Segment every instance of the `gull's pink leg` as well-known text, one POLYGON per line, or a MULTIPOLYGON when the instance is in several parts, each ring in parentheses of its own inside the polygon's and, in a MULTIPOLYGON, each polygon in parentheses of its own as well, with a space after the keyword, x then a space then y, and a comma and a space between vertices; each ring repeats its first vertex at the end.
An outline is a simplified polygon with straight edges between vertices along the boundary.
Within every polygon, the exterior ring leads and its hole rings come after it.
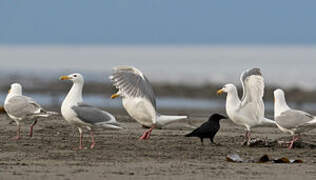
POLYGON ((145 131, 141 137, 139 138, 142 140, 144 140, 148 133, 148 131, 145 131))
POLYGON ((245 137, 247 145, 251 144, 250 143, 251 137, 250 139, 251 135, 250 131, 246 131, 245 137))
POLYGON ((20 133, 20 126, 19 121, 15 120, 17 121, 15 121, 17 125, 16 136, 13 138, 11 139, 15 140, 19 140, 21 138, 20 133))
POLYGON ((251 133, 252 132, 248 131, 248 137, 247 135, 248 140, 247 138, 247 143, 249 146, 251 139, 251 133))
POLYGON ((79 148, 80 150, 83 149, 82 143, 83 135, 81 131, 80 132, 80 137, 79 148))
POLYGON ((141 140, 145 140, 149 139, 149 138, 154 127, 153 125, 149 130, 145 131, 144 133, 140 138, 141 140))
POLYGON ((32 137, 33 133, 33 128, 36 124, 37 122, 37 118, 32 124, 30 127, 30 131, 29 136, 32 137))
POLYGON ((95 143, 94 134, 92 130, 90 132, 92 143, 90 147, 90 149, 93 149, 95 147, 95 143))
POLYGON ((19 140, 21 138, 20 133, 20 126, 21 125, 17 124, 17 128, 16 135, 17 133, 16 137, 14 137, 15 140, 19 140))
POLYGON ((299 137, 294 135, 292 141, 290 141, 290 145, 289 145, 288 149, 292 149, 293 147, 294 142, 298 140, 299 138, 299 137))
POLYGON ((145 139, 149 139, 152 131, 154 129, 152 128, 151 127, 146 135, 145 139))
POLYGON ((83 136, 81 132, 80 134, 80 140, 79 145, 79 149, 83 149, 82 142, 83 136))

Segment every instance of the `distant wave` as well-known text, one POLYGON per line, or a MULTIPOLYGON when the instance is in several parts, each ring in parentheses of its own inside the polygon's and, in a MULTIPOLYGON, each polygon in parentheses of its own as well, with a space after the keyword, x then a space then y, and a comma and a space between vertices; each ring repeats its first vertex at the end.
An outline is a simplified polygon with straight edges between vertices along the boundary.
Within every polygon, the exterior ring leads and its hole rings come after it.
POLYGON ((98 46, 44 46, 40 47, 32 46, 1 46, 0 49, 1 74, 7 75, 18 73, 23 74, 41 74, 43 78, 52 78, 63 72, 71 72, 78 71, 88 75, 87 79, 92 78, 104 81, 111 72, 112 67, 118 65, 134 65, 143 71, 151 81, 160 82, 199 84, 206 82, 215 82, 224 83, 228 82, 239 83, 239 76, 242 71, 250 67, 260 67, 263 73, 267 84, 289 87, 295 86, 309 89, 316 88, 316 75, 315 71, 316 65, 316 46, 206 46, 98 46))

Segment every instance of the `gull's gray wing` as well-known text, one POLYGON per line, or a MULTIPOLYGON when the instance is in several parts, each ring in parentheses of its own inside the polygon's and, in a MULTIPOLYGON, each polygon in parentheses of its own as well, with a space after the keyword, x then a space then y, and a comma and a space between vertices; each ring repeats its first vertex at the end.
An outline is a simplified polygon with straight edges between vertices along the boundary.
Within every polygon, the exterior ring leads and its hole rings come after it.
POLYGON ((310 114, 302 111, 294 110, 289 110, 280 114, 280 116, 277 116, 275 119, 277 124, 282 127, 288 129, 296 128, 297 127, 305 124, 314 119, 314 117, 310 114))
POLYGON ((80 104, 76 106, 72 106, 72 109, 75 113, 78 118, 84 122, 89 124, 96 125, 100 124, 101 125, 105 124, 118 125, 114 116, 107 112, 90 105, 86 104, 80 104))
POLYGON ((23 118, 27 116, 30 116, 41 112, 41 106, 38 104, 31 98, 24 96, 15 96, 11 98, 10 98, 7 103, 5 103, 4 107, 7 113, 18 118, 23 118))
POLYGON ((156 109, 156 99, 153 88, 147 78, 137 69, 133 67, 129 66, 118 66, 120 67, 115 67, 113 70, 113 75, 109 77, 112 81, 114 86, 121 92, 123 96, 138 97, 144 97, 148 99, 153 105, 156 109))

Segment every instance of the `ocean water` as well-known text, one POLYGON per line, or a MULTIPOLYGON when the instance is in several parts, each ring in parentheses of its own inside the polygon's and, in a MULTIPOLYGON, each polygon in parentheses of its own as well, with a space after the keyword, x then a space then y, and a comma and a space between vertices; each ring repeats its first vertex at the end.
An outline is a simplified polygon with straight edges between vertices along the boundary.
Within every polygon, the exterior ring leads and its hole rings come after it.
POLYGON ((62 73, 80 72, 84 74, 86 78, 95 80, 104 81, 111 72, 112 67, 119 65, 132 65, 140 69, 152 82, 163 82, 197 84, 202 84, 206 82, 213 82, 226 83, 230 82, 239 84, 239 77, 241 72, 247 68, 256 67, 260 67, 264 75, 266 83, 286 87, 295 86, 309 89, 316 88, 316 46, 239 46, 234 46, 0 46, 0 75, 3 76, 15 74, 34 74, 39 78, 53 79, 62 73))
MULTIPOLYGON (((158 110, 161 109, 170 109, 193 110, 201 110, 210 111, 210 113, 215 110, 224 110, 225 106, 225 96, 222 100, 206 99, 195 99, 191 98, 167 97, 157 97, 157 106, 158 110)), ((84 101, 89 104, 100 107, 105 109, 110 108, 123 108, 122 103, 120 98, 114 99, 109 99, 110 95, 89 95, 84 97, 84 101)), ((59 107, 60 107, 64 98, 64 95, 56 96, 51 96, 40 94, 25 94, 25 95, 33 98, 40 104, 44 106, 49 106, 53 105, 59 107)), ((292 103, 288 104, 293 108, 303 109, 310 112, 315 112, 316 107, 316 103, 306 103, 299 105, 292 103)), ((265 108, 266 112, 273 113, 273 102, 265 102, 265 108)), ((4 102, 6 94, 0 94, 0 102, 4 102)))
MULTIPOLYGON (((218 109, 222 108, 224 104, 224 100, 195 99, 174 97, 162 97, 157 99, 157 108, 184 109, 190 109, 194 110, 196 109, 209 110, 218 109)), ((100 95, 88 95, 84 97, 85 103, 104 108, 123 108, 121 99, 119 98, 115 99, 111 99, 109 94, 108 96, 100 95)), ((37 101, 40 104, 44 106, 55 106, 60 107, 65 96, 63 95, 54 96, 50 96, 43 94, 35 94, 37 93, 30 94, 26 93, 23 95, 31 97, 37 101)), ((4 102, 6 94, 0 93, 0 102, 4 102)))
MULTIPOLYGON (((138 68, 153 82, 183 83, 197 85, 209 82, 226 83, 231 82, 236 84, 240 84, 239 79, 240 73, 247 68, 256 67, 260 67, 264 75, 265 79, 266 85, 276 85, 282 87, 299 87, 307 89, 312 89, 316 88, 316 46, 0 46, 0 82, 10 76, 18 74, 23 76, 16 76, 22 78, 30 76, 46 80, 55 80, 61 75, 66 73, 79 72, 84 74, 86 80, 90 80, 104 82, 109 82, 107 77, 110 75, 112 67, 120 65, 132 65, 138 68)), ((210 99, 200 99, 165 97, 158 97, 157 102, 158 108, 204 109, 217 109, 224 108, 224 99, 215 101, 210 99)), ((86 102, 100 107, 122 108, 120 99, 112 100, 108 96, 94 95, 85 96, 86 102)), ((37 100, 40 104, 47 105, 55 104, 60 105, 64 96, 53 97, 43 94, 26 94, 37 100)), ((316 110, 316 104, 303 104, 301 108, 312 111, 316 110)), ((273 111, 273 102, 266 102, 266 111, 273 111)), ((0 93, 0 101, 3 102, 6 95, 0 93)), ((291 107, 295 107, 294 103, 291 107)))

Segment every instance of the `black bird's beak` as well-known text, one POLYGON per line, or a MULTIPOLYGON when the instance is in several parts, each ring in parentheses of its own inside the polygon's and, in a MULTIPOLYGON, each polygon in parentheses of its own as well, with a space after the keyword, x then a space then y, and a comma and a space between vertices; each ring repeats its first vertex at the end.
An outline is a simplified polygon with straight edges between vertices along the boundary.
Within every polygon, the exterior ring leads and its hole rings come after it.
POLYGON ((220 119, 230 119, 227 117, 222 115, 222 118, 220 119))

